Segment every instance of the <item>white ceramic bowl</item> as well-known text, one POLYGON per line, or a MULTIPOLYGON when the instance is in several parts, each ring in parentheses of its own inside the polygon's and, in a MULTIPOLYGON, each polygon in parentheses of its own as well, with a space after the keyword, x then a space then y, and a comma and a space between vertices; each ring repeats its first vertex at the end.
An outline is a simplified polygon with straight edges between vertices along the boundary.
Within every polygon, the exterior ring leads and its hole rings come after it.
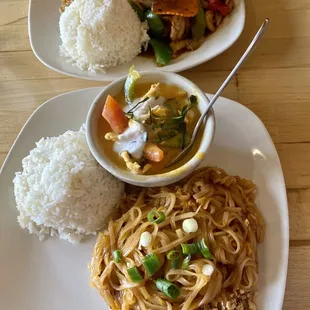
POLYGON ((212 59, 226 50, 238 39, 244 27, 245 17, 245 9, 244 0, 234 0, 235 7, 232 13, 226 17, 217 31, 209 36, 207 38, 201 47, 194 51, 186 53, 174 60, 167 66, 159 68, 155 66, 154 60, 150 57, 137 56, 134 60, 127 64, 108 69, 105 73, 101 72, 93 73, 83 71, 69 63, 67 59, 59 55, 59 47, 61 43, 59 31, 59 20, 60 14, 59 12, 60 0, 30 0, 28 25, 29 31, 30 43, 33 51, 37 58, 46 66, 56 71, 70 76, 92 80, 111 81, 124 75, 128 72, 131 65, 134 64, 136 69, 140 71, 150 70, 178 72, 191 68, 212 59))
MULTIPOLYGON (((101 91, 92 104, 88 112, 86 126, 87 142, 92 153, 96 159, 105 169, 118 178, 126 182, 134 185, 146 187, 153 186, 162 186, 170 184, 183 178, 192 172, 203 160, 213 140, 215 129, 215 118, 213 109, 205 121, 203 136, 198 151, 190 160, 180 167, 174 170, 165 173, 154 175, 137 175, 130 172, 115 165, 105 154, 98 141, 97 130, 98 120, 102 117, 101 114, 107 95, 117 96, 123 89, 127 75, 112 83, 101 91)), ((189 80, 177 74, 165 72, 155 72, 145 71, 140 73, 142 77, 138 80, 137 84, 148 82, 159 82, 169 84, 173 84, 183 89, 189 94, 195 94, 198 98, 198 108, 201 113, 205 110, 209 101, 204 92, 189 80)))

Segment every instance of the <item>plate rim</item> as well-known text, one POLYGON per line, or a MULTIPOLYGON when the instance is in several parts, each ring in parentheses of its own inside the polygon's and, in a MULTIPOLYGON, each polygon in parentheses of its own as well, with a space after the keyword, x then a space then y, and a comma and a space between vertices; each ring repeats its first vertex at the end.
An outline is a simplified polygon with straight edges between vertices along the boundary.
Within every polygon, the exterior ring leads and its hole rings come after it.
MULTIPOLYGON (((283 308, 283 304, 286 290, 287 276, 289 256, 289 225, 288 206, 287 193, 286 189, 285 180, 281 163, 279 157, 278 153, 271 137, 267 129, 263 123, 257 115, 245 106, 236 101, 224 97, 220 97, 237 106, 248 113, 257 120, 264 131, 269 141, 271 147, 276 156, 277 163, 280 173, 279 177, 279 181, 281 188, 277 191, 283 201, 283 205, 281 209, 283 213, 281 217, 282 219, 283 229, 280 233, 284 233, 284 240, 288 240, 285 243, 285 247, 281 247, 284 254, 284 259, 282 262, 281 270, 283 279, 280 284, 281 286, 281 294, 278 295, 280 304, 283 308), (285 272, 285 275, 282 273, 285 272)), ((33 117, 38 111, 42 109, 51 102, 60 97, 66 96, 71 94, 76 93, 87 91, 93 91, 97 90, 98 94, 104 87, 98 87, 84 88, 63 93, 53 97, 47 100, 37 107, 31 114, 23 126, 18 134, 4 160, 2 165, 0 169, 0 180, 4 170, 9 161, 14 148, 28 123, 30 123, 33 117)), ((207 97, 210 98, 214 94, 206 93, 207 97)))
MULTIPOLYGON (((52 65, 45 61, 42 57, 37 51, 34 45, 33 41, 31 20, 32 18, 32 7, 34 0, 29 0, 28 11, 28 32, 30 45, 33 52, 37 59, 44 65, 50 69, 54 71, 64 75, 81 79, 96 81, 111 81, 115 78, 110 77, 108 73, 101 75, 94 74, 93 76, 86 76, 73 73, 62 70, 52 65)), ((172 72, 176 73, 190 69, 198 66, 215 58, 227 50, 231 47, 237 42, 241 35, 244 29, 246 17, 245 0, 240 0, 240 6, 241 16, 240 22, 241 26, 239 31, 233 41, 232 41, 226 46, 221 49, 217 50, 215 54, 211 57, 205 59, 196 57, 196 61, 191 63, 180 65, 174 69, 165 69, 165 67, 157 67, 153 69, 156 70, 172 72)), ((117 77, 124 76, 122 74, 117 77)))

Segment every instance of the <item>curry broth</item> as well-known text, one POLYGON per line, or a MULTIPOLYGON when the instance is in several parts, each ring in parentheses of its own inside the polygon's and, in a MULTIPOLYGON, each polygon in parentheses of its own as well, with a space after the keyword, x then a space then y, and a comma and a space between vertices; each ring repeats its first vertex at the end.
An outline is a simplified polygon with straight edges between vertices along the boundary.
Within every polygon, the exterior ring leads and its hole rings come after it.
MULTIPOLYGON (((203 128, 200 129, 197 139, 193 147, 187 156, 179 162, 171 167, 163 168, 181 152, 181 148, 165 147, 159 144, 157 145, 164 151, 164 159, 159 163, 151 162, 152 168, 145 175, 153 175, 168 172, 180 167, 192 158, 197 152, 202 138, 203 128)), ((111 132, 111 128, 107 121, 102 116, 99 120, 97 128, 98 134, 97 134, 99 143, 107 157, 116 165, 125 169, 127 169, 124 161, 113 149, 114 142, 105 139, 105 133, 111 132)), ((179 108, 186 104, 188 96, 186 92, 174 85, 160 84, 159 95, 167 99, 178 99, 179 105, 175 108, 179 108)), ((193 112, 192 120, 187 126, 187 132, 189 137, 190 137, 201 114, 196 106, 191 109, 193 112)), ((135 86, 135 98, 141 98, 150 88, 153 83, 142 83, 135 86)), ((126 106, 124 93, 123 91, 114 97, 118 103, 123 108, 126 106)))

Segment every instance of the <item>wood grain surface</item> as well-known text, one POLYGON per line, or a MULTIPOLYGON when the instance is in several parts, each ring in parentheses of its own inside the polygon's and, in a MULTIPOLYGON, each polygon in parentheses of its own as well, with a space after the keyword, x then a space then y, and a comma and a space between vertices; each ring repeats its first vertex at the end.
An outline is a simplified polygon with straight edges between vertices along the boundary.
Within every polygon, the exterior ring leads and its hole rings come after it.
MULTIPOLYGON (((261 118, 272 137, 280 156, 286 181, 289 204, 290 226, 290 253, 286 294, 283 310, 305 310, 310 304, 310 130, 310 0, 289 1, 285 0, 250 0, 246 2, 247 14, 245 29, 237 43, 221 55, 209 62, 182 73, 200 86, 205 91, 211 93, 215 91, 239 57, 265 16, 271 18, 271 23, 263 41, 238 74, 224 92, 223 96, 237 101, 248 107, 261 118)), ((89 87, 107 85, 103 82, 95 82, 70 78, 52 71, 39 62, 31 51, 27 28, 28 0, 0 0, 0 166, 4 159, 19 131, 34 109, 51 97, 69 91, 89 87)))

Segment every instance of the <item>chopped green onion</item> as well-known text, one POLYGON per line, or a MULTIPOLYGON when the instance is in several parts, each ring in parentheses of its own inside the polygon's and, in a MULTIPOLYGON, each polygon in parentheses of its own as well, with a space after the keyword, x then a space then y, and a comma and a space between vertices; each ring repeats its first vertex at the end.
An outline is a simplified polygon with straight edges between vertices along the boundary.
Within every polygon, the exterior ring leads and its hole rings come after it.
POLYGON ((160 212, 156 210, 152 210, 152 211, 148 213, 147 218, 149 222, 158 224, 164 221, 166 217, 165 216, 164 212, 160 212))
POLYGON ((191 255, 187 255, 189 256, 186 256, 182 263, 182 269, 186 269, 190 266, 189 265, 191 259, 191 255))
POLYGON ((175 259, 177 260, 173 260, 172 259, 171 264, 172 269, 178 269, 180 259, 175 259))
POLYGON ((197 254, 199 253, 199 249, 195 243, 191 243, 193 244, 181 244, 182 249, 182 253, 186 255, 191 254, 197 254))
POLYGON ((136 81, 142 76, 134 69, 134 66, 131 66, 127 78, 125 82, 124 88, 125 98, 127 104, 131 104, 134 97, 134 89, 136 81))
POLYGON ((200 240, 200 241, 196 243, 198 248, 204 257, 204 258, 209 259, 213 256, 212 255, 209 249, 205 243, 205 240, 204 239, 200 240))
POLYGON ((138 269, 136 268, 138 267, 134 267, 127 269, 128 274, 132 281, 132 282, 137 283, 143 281, 143 278, 140 273, 138 269))
POLYGON ((180 251, 174 250, 172 251, 170 251, 167 255, 167 259, 171 261, 171 265, 172 269, 177 269, 178 267, 181 256, 181 255, 180 251))
POLYGON ((182 256, 181 255, 180 251, 176 250, 172 250, 174 251, 170 251, 167 255, 167 259, 170 260, 178 259, 182 256))
POLYGON ((155 282, 157 289, 164 293, 164 294, 170 298, 174 299, 178 297, 180 294, 180 290, 178 286, 164 279, 157 279, 155 282))
POLYGON ((117 250, 113 251, 113 257, 115 262, 117 263, 121 262, 122 259, 121 252, 118 248, 117 250))
POLYGON ((142 263, 148 275, 151 276, 158 270, 160 266, 160 262, 158 258, 155 254, 151 253, 147 255, 142 259, 142 263))

